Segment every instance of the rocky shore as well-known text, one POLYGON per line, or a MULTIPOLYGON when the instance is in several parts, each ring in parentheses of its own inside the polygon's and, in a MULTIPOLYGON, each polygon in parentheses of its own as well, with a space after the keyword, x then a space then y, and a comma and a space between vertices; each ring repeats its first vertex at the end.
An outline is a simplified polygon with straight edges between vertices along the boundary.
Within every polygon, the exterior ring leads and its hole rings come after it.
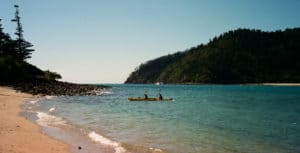
POLYGON ((65 95, 69 96, 90 95, 101 95, 102 91, 111 87, 100 85, 96 85, 78 84, 56 81, 38 81, 34 80, 36 81, 20 82, 16 83, 2 84, 3 85, 12 87, 16 90, 22 92, 29 93, 33 95, 43 95, 60 96, 65 95))

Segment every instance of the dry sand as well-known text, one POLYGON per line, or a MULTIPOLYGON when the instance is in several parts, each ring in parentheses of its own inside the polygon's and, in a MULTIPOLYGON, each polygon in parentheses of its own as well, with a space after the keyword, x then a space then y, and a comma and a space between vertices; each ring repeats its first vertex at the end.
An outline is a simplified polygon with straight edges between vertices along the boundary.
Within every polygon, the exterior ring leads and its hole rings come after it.
POLYGON ((69 146, 60 141, 51 138, 43 134, 42 133, 40 127, 20 116, 19 114, 21 110, 20 106, 25 99, 33 97, 31 95, 22 93, 18 93, 12 89, 4 87, 0 87, 0 153, 66 153, 70 150, 69 146))
POLYGON ((262 83, 262 85, 266 85, 275 86, 300 86, 300 83, 262 83))

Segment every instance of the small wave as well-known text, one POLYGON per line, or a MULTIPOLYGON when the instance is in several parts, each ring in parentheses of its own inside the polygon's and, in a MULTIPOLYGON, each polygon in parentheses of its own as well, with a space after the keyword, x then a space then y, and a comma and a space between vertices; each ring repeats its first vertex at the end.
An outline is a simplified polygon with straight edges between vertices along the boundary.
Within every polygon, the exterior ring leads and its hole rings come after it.
POLYGON ((38 116, 37 123, 42 126, 57 125, 66 125, 66 121, 62 119, 62 118, 47 114, 48 113, 41 112, 37 112, 37 118, 38 116))
POLYGON ((102 95, 110 95, 114 93, 111 91, 100 91, 99 94, 102 95))
POLYGON ((162 150, 161 149, 153 148, 148 148, 151 150, 155 152, 155 153, 162 152, 162 150))
POLYGON ((37 100, 31 100, 30 103, 33 104, 37 103, 39 101, 37 100))
POLYGON ((47 95, 49 96, 45 96, 46 99, 52 99, 56 96, 51 96, 47 95))
POLYGON ((56 110, 56 108, 54 107, 51 108, 47 111, 52 112, 56 110))
POLYGON ((102 136, 93 131, 88 134, 88 135, 93 141, 98 142, 102 144, 114 147, 115 151, 115 153, 123 153, 127 151, 118 143, 102 136))
POLYGON ((98 90, 93 90, 88 93, 90 93, 94 94, 98 96, 106 95, 110 95, 114 93, 112 91, 98 90))

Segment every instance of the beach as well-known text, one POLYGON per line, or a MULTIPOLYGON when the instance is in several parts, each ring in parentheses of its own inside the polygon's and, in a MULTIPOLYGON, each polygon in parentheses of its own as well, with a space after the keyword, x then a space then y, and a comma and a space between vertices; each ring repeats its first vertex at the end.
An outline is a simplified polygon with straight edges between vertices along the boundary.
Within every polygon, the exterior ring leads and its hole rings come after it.
POLYGON ((40 127, 20 116, 21 109, 20 107, 25 100, 32 97, 31 95, 23 93, 18 93, 14 90, 10 88, 4 87, 0 87, 0 153, 17 153, 21 152, 24 153, 41 153, 39 152, 48 153, 65 153, 69 152, 69 146, 60 141, 51 138, 43 134, 40 127))
POLYGON ((260 85, 264 85, 275 86, 300 86, 300 83, 263 83, 260 85))

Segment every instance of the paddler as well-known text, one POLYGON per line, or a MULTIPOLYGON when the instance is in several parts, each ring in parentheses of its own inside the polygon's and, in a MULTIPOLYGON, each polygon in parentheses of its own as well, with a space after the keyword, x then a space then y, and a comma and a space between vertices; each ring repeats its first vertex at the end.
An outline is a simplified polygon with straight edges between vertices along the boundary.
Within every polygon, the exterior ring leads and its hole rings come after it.
POLYGON ((159 95, 158 93, 159 97, 157 98, 160 100, 163 100, 163 97, 159 91, 159 95))
POLYGON ((147 91, 145 91, 144 95, 144 99, 148 99, 147 91))
POLYGON ((161 93, 161 89, 159 89, 158 94, 158 100, 163 100, 163 97, 161 93))

